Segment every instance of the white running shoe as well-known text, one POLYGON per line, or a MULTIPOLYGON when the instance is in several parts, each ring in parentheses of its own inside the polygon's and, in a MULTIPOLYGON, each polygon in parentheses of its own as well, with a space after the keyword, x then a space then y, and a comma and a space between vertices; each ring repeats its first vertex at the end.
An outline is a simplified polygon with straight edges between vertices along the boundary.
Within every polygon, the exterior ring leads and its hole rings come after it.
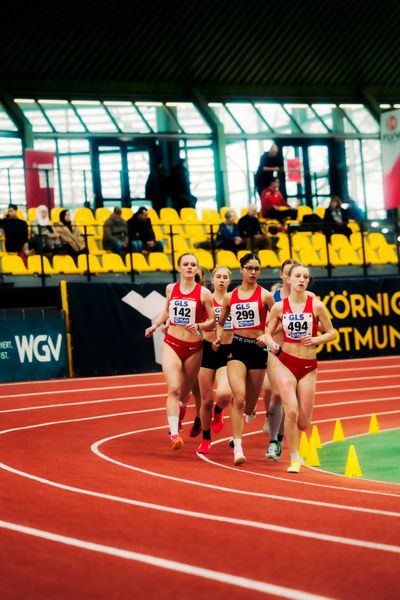
POLYGON ((246 459, 243 453, 242 447, 240 446, 234 448, 234 464, 237 466, 245 463, 246 461, 246 459))
POLYGON ((250 423, 256 418, 256 412, 254 412, 250 415, 246 415, 245 418, 245 422, 249 424, 250 423))
POLYGON ((275 461, 279 460, 278 449, 278 442, 276 441, 271 441, 267 450, 265 454, 265 458, 268 459, 272 459, 275 461))

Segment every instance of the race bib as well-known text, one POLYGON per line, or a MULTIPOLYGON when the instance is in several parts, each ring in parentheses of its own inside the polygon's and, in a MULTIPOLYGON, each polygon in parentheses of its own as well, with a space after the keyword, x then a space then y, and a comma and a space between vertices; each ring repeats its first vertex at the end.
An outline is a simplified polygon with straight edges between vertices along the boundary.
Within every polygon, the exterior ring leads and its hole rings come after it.
POLYGON ((170 323, 176 325, 182 325, 193 324, 197 321, 195 320, 196 314, 196 302, 193 300, 174 299, 170 301, 169 308, 169 315, 170 323))
MULTIPOLYGON (((224 325, 224 330, 231 330, 233 329, 232 318, 231 313, 230 313, 227 318, 224 325)), ((218 323, 221 312, 222 307, 214 307, 216 318, 216 320, 218 323)))
POLYGON ((260 319, 258 302, 240 302, 242 303, 233 304, 231 307, 231 312, 233 324, 233 329, 238 329, 255 328, 260 325, 260 319))
POLYGON ((284 331, 286 336, 292 340, 297 341, 308 335, 312 335, 313 325, 313 315, 310 313, 285 313, 282 317, 282 327, 284 331))

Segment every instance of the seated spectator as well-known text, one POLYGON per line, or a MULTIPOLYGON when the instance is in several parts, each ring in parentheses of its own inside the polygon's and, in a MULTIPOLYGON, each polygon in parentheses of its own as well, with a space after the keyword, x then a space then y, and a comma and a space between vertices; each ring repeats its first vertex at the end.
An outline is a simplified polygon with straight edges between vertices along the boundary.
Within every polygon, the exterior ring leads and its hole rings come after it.
POLYGON ((247 214, 241 217, 238 222, 240 237, 245 240, 246 248, 251 251, 254 251, 258 249, 264 249, 268 247, 268 240, 265 234, 262 232, 261 225, 257 216, 257 206, 254 204, 250 204, 248 208, 247 214))
POLYGON ((280 184, 279 179, 275 177, 269 187, 263 190, 261 197, 261 209, 262 217, 270 219, 275 219, 281 222, 289 218, 292 219, 297 219, 297 209, 291 209, 289 205, 279 190, 280 184), (281 206, 287 208, 287 210, 279 210, 281 206))
POLYGON ((333 195, 331 198, 329 206, 326 208, 323 221, 327 226, 326 234, 329 240, 333 232, 334 233, 340 233, 345 235, 349 238, 352 233, 352 229, 347 224, 349 219, 347 211, 341 207, 341 200, 339 196, 333 195))
POLYGON ((142 252, 143 250, 149 252, 163 252, 164 249, 161 241, 156 241, 154 231, 149 217, 147 208, 142 206, 138 210, 127 222, 129 238, 133 252, 142 252))
POLYGON ((6 252, 11 252, 19 254, 26 264, 26 257, 29 252, 28 245, 28 227, 26 221, 18 218, 17 214, 18 206, 10 203, 4 217, 0 219, 0 229, 4 230, 5 240, 5 246, 6 252))
POLYGON ((72 225, 70 214, 68 210, 62 210, 59 215, 60 221, 54 225, 54 229, 60 236, 62 245, 61 246, 60 253, 71 255, 74 259, 80 254, 84 252, 85 246, 85 239, 77 227, 72 225))
POLYGON ((105 222, 103 228, 103 246, 104 250, 108 250, 123 256, 128 250, 128 226, 126 221, 121 217, 122 213, 121 208, 115 207, 113 212, 109 218, 105 222))
POLYGON ((56 232, 51 223, 49 217, 48 207, 44 205, 39 205, 36 209, 36 219, 31 222, 31 237, 29 243, 30 249, 37 253, 42 254, 51 255, 58 254, 62 245, 60 234, 56 232))
POLYGON ((236 213, 232 210, 228 210, 225 214, 225 222, 221 223, 218 230, 216 238, 216 248, 221 249, 230 250, 235 252, 239 250, 245 249, 245 244, 244 240, 240 235, 239 226, 235 223, 236 213))

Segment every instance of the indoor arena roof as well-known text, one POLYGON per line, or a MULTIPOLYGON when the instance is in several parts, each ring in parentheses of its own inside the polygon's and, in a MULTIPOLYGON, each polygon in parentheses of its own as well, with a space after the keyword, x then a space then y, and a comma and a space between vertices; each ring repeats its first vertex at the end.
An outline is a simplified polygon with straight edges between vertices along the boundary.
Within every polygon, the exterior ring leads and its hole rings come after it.
POLYGON ((393 102, 400 100, 400 45, 397 40, 400 27, 400 2, 392 0, 373 2, 354 0, 345 4, 320 0, 239 0, 235 2, 204 0, 117 0, 104 5, 92 0, 63 2, 4 0, 0 3, 1 28, 0 79, 4 91, 12 95, 64 94, 69 92, 84 95, 103 94, 118 97, 125 94, 187 97, 194 89, 208 99, 260 97, 325 100, 393 102))

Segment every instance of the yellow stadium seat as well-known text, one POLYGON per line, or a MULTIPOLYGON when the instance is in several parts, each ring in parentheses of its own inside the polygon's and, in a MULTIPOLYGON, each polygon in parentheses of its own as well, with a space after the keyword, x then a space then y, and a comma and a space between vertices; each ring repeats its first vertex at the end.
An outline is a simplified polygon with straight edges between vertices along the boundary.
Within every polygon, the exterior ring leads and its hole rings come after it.
POLYGON ((81 274, 81 270, 77 266, 74 260, 71 256, 67 255, 55 255, 53 258, 53 264, 52 266, 55 274, 61 274, 59 273, 70 274, 81 274))
POLYGON ((214 224, 219 225, 223 220, 215 209, 204 209, 202 212, 202 221, 203 223, 208 225, 210 224, 214 224))
POLYGON ((332 234, 330 241, 331 248, 329 250, 331 262, 334 266, 349 265, 362 265, 362 258, 352 246, 349 240, 344 234, 332 234), (335 254, 330 251, 333 249, 335 254))
POLYGON ((319 206, 318 206, 314 209, 314 213, 322 219, 324 218, 325 212, 325 207, 319 206))
POLYGON ((63 207, 55 207, 51 209, 50 218, 50 219, 52 223, 56 223, 60 221, 60 217, 59 216, 62 211, 65 210, 63 207))
POLYGON ((73 220, 76 225, 96 225, 96 220, 92 212, 89 208, 85 207, 80 207, 75 210, 74 214, 74 218, 73 220))
POLYGON ((202 224, 192 224, 185 227, 185 238, 188 239, 192 247, 196 243, 202 241, 206 241, 207 237, 204 232, 202 224))
POLYGON ((132 208, 128 207, 122 207, 121 209, 122 213, 121 211, 122 220, 123 219, 127 221, 133 216, 133 213, 132 208))
POLYGON ((196 249, 193 253, 197 258, 200 266, 205 269, 209 271, 212 271, 214 267, 214 262, 213 258, 212 253, 206 250, 202 249, 196 249))
POLYGON ((217 261, 218 266, 225 266, 231 269, 239 269, 240 265, 236 256, 233 251, 227 250, 218 250, 216 255, 217 261))
POLYGON ((112 212, 110 209, 104 207, 100 207, 96 209, 96 220, 97 224, 102 225, 103 225, 106 220, 111 216, 112 212))
POLYGON ((111 253, 105 253, 102 257, 102 266, 105 272, 124 273, 128 271, 128 269, 122 258, 119 254, 111 253))
POLYGON ((166 254, 159 252, 153 252, 149 254, 148 259, 150 268, 154 271, 161 271, 168 272, 172 271, 172 264, 170 260, 166 254))
POLYGON ((17 217, 18 218, 22 220, 26 221, 26 217, 24 213, 23 213, 21 209, 17 209, 16 213, 17 217))
POLYGON ((158 241, 161 241, 165 239, 166 237, 162 230, 161 226, 159 225, 152 225, 153 230, 155 235, 155 239, 158 241))
POLYGON ((127 268, 130 273, 131 269, 131 259, 133 262, 133 267, 134 271, 143 272, 152 272, 153 270, 149 265, 145 258, 143 254, 139 253, 134 253, 130 254, 127 254, 125 258, 125 263, 127 268))
POLYGON ((36 254, 37 255, 32 255, 28 256, 28 269, 33 273, 38 274, 42 274, 43 272, 47 275, 52 275, 54 272, 52 267, 47 257, 36 254))
MULTIPOLYGON (((173 235, 173 249, 174 253, 180 254, 185 253, 191 251, 184 237, 180 235, 173 235)), ((172 252, 171 238, 167 236, 166 243, 165 252, 169 254, 172 252)))
POLYGON ((27 211, 27 222, 30 223, 34 220, 36 219, 36 207, 29 207, 27 211))
POLYGON ((307 215, 311 215, 313 212, 311 207, 306 205, 302 205, 297 208, 297 219, 300 223, 302 221, 304 216, 307 215))
POLYGON ((104 273, 105 271, 98 259, 96 255, 92 254, 83 254, 78 256, 78 266, 82 273, 86 273, 88 269, 88 264, 89 266, 90 273, 96 274, 97 273, 104 273))
POLYGON ((363 240, 364 242, 364 246, 365 260, 367 264, 379 264, 379 258, 376 251, 369 244, 367 235, 365 233, 362 239, 362 233, 354 233, 350 235, 350 244, 358 254, 360 258, 361 262, 363 262, 363 240))
POLYGON ((170 224, 181 224, 181 220, 177 211, 173 208, 167 207, 163 207, 165 208, 161 208, 159 216, 161 221, 163 225, 170 224))
POLYGON ((3 254, 2 259, 2 269, 3 273, 7 274, 18 275, 28 275, 32 274, 32 271, 26 267, 21 257, 15 254, 16 255, 3 254))
POLYGON ((200 223, 196 210, 193 208, 187 207, 185 207, 181 209, 180 214, 180 218, 181 222, 188 225, 191 224, 196 224, 200 223))
POLYGON ((156 211, 152 208, 148 208, 148 218, 150 218, 152 225, 158 225, 161 223, 158 215, 156 211))
POLYGON ((262 268, 279 268, 280 270, 282 260, 281 262, 280 260, 273 250, 268 249, 264 249, 259 251, 258 256, 260 260, 262 268))

